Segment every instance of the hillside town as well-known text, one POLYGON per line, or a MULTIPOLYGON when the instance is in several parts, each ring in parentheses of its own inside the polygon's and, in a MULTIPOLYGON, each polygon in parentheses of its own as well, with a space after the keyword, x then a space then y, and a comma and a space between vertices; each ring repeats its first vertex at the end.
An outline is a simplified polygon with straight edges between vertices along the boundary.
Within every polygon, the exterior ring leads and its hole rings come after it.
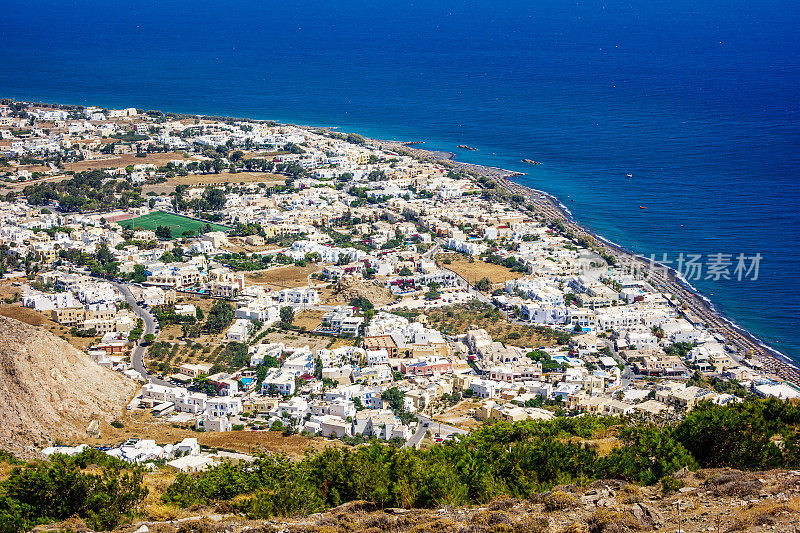
MULTIPOLYGON (((5 100, 0 106, 0 263, 3 316, 35 320, 87 353, 95 362, 141 384, 127 408, 160 424, 183 427, 195 432, 277 431, 357 444, 375 439, 408 448, 450 441, 485 423, 575 417, 583 413, 638 416, 653 420, 678 420, 700 402, 733 403, 750 396, 800 399, 800 389, 706 323, 675 294, 659 290, 651 271, 618 260, 589 243, 575 238, 522 195, 500 186, 490 173, 468 172, 443 160, 424 158, 400 145, 329 130, 258 121, 168 114, 155 111, 40 105, 5 100)), ((107 453, 134 463, 163 460, 178 470, 192 473, 220 462, 225 455, 203 453, 195 437, 172 444, 158 443, 146 433, 107 448, 107 453)), ((49 448, 44 453, 80 454, 81 446, 49 448)))

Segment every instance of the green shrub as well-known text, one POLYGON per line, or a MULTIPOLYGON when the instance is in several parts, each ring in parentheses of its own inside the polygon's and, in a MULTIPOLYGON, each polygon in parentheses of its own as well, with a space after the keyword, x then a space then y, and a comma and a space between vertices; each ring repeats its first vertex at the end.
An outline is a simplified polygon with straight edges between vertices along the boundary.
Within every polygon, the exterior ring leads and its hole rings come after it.
POLYGON ((683 481, 672 476, 665 476, 660 479, 662 491, 664 495, 670 494, 684 487, 686 485, 683 481))
MULTIPOLYGON (((387 446, 375 442, 352 447, 311 452, 298 462, 266 456, 240 465, 224 464, 195 475, 179 474, 162 499, 184 507, 196 504, 213 504, 249 494, 251 498, 234 500, 252 518, 294 513, 303 514, 357 500, 373 501, 382 507, 428 508, 480 504, 503 498, 522 498, 560 485, 585 484, 598 479, 620 479, 639 484, 654 484, 660 481, 666 491, 676 490, 679 482, 671 476, 682 468, 696 469, 697 462, 690 451, 696 449, 696 439, 707 440, 697 427, 722 429, 717 420, 734 420, 733 430, 743 427, 740 410, 753 416, 751 427, 763 427, 766 434, 781 431, 787 451, 779 457, 786 465, 798 460, 793 439, 800 424, 791 421, 796 408, 774 404, 770 401, 755 400, 760 406, 717 406, 711 419, 701 414, 709 407, 699 406, 701 416, 688 426, 692 413, 680 425, 660 427, 637 420, 605 416, 561 417, 549 421, 497 422, 472 431, 459 440, 419 450, 387 446), (617 428, 622 444, 603 458, 585 441, 605 436, 611 427, 617 428), (288 482, 292 490, 281 494, 279 487, 288 482)), ((758 485, 747 477, 721 477, 712 483, 715 492, 737 494, 750 492, 758 485)), ((627 514, 599 512, 589 522, 594 531, 633 527, 627 514)), ((558 491, 543 498, 547 510, 557 510, 575 504, 573 495, 558 491)), ((621 501, 632 504, 641 499, 641 492, 629 485, 621 501)), ((713 458, 707 457, 704 466, 716 466, 713 458)), ((729 463, 730 457, 719 456, 717 463, 729 463)), ((272 429, 283 430, 283 424, 275 421, 272 429)), ((739 468, 754 464, 745 458, 739 468)), ((385 400, 398 400, 390 394, 385 400)))
POLYGON ((49 462, 31 462, 13 469, 9 475, 0 485, 0 533, 15 533, 31 529, 36 525, 65 519, 76 516, 85 520, 90 527, 99 530, 113 529, 126 518, 146 497, 148 490, 143 484, 143 471, 138 468, 130 468, 117 459, 95 450, 88 450, 73 458, 57 455, 53 456, 49 462), (103 467, 98 472, 86 473, 81 470, 91 464, 103 467))

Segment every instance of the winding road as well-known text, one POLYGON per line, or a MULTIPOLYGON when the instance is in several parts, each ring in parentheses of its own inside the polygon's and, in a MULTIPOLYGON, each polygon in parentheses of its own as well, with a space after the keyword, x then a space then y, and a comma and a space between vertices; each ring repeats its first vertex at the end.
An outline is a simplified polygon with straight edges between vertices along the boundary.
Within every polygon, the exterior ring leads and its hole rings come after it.
MULTIPOLYGON (((113 284, 122 294, 134 313, 143 320, 144 328, 144 335, 149 334, 156 335, 157 327, 157 323, 153 315, 147 310, 140 306, 131 292, 128 286, 122 283, 112 282, 113 284)), ((145 381, 166 386, 172 386, 172 384, 153 375, 148 373, 144 363, 144 356, 148 348, 138 341, 131 352, 131 362, 134 370, 140 374, 145 381)))

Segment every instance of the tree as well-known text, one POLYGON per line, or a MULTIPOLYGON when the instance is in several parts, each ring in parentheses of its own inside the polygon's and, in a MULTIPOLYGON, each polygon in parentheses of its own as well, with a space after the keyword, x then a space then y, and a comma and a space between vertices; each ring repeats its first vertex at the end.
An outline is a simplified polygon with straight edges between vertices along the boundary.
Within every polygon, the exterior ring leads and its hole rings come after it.
POLYGON ((133 278, 132 278, 135 283, 142 283, 147 280, 147 276, 145 272, 145 268, 144 265, 138 263, 134 265, 133 278))
POLYGON ((401 390, 396 387, 392 387, 384 391, 381 395, 381 399, 385 401, 390 405, 393 410, 398 411, 402 410, 404 406, 404 400, 405 394, 401 390))
POLYGON ((399 275, 402 276, 410 276, 412 275, 412 271, 406 266, 405 266, 399 271, 399 275))
POLYGON ((358 144, 362 145, 365 144, 365 140, 361 135, 354 133, 349 133, 346 138, 346 141, 353 144, 358 144))
POLYGON ((75 516, 83 518, 95 530, 112 530, 146 497, 148 490, 143 484, 143 471, 139 468, 129 469, 126 465, 93 454, 93 450, 72 458, 56 455, 47 462, 32 462, 12 470, 0 487, 0 532, 14 533, 31 530, 37 524, 63 520, 75 516), (102 467, 89 472, 81 471, 91 464, 102 467))
POLYGON ((352 299, 349 303, 350 306, 355 307, 363 311, 366 311, 374 309, 374 306, 370 300, 360 295, 359 297, 352 299))
POLYGON ((674 439, 670 430, 663 430, 651 424, 638 427, 620 429, 620 438, 626 444, 613 450, 607 458, 607 471, 610 477, 619 478, 638 483, 647 484, 653 484, 665 476, 673 473, 686 465, 693 469, 697 467, 697 463, 692 456, 681 443, 674 439))
POLYGON ((660 327, 656 325, 652 326, 651 330, 654 336, 660 340, 664 338, 665 334, 664 330, 660 327))
POLYGON ((209 315, 205 325, 210 333, 220 333, 226 329, 233 321, 235 313, 231 305, 227 302, 222 300, 217 300, 209 311, 209 315))
POLYGON ((217 393, 215 386, 208 380, 208 376, 205 374, 201 374, 194 378, 189 390, 196 392, 202 392, 207 394, 214 397, 217 393))
POLYGON ((316 356, 314 360, 314 371, 313 376, 317 379, 322 380, 323 376, 323 363, 320 356, 316 356))
POLYGON ((484 277, 478 281, 475 285, 476 289, 482 292, 484 292, 488 291, 491 287, 491 283, 488 277, 484 277))
POLYGON ((225 207, 225 192, 221 189, 210 187, 205 189, 203 196, 205 200, 209 205, 212 210, 219 210, 225 207))
POLYGON ((199 325, 186 323, 181 323, 181 330, 182 336, 186 339, 199 337, 201 332, 201 328, 199 325))
POLYGON ((168 240, 172 239, 172 229, 168 226, 164 226, 158 225, 155 231, 156 236, 161 239, 168 240))
POLYGON ((147 345, 151 344, 155 339, 155 335, 150 333, 144 335, 143 339, 143 343, 147 345))
POLYGON ((702 467, 728 467, 742 469, 768 469, 784 467, 796 468, 800 464, 799 439, 797 427, 800 422, 800 407, 790 402, 783 402, 775 399, 763 400, 750 399, 746 401, 722 406, 708 402, 701 402, 689 412, 675 430, 675 436, 694 456, 702 467), (781 435, 782 445, 778 446, 772 439, 777 435, 781 435))
POLYGON ((281 324, 285 329, 292 325, 294 318, 294 309, 290 306, 285 306, 280 309, 280 320, 281 324))

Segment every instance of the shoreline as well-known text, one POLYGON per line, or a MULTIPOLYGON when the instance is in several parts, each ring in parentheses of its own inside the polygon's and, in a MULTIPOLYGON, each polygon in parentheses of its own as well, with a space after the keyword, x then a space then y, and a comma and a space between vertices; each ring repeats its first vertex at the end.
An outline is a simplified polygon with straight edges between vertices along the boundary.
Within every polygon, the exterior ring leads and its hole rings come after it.
POLYGON ((564 224, 567 233, 571 233, 573 237, 583 237, 599 248, 612 255, 618 260, 625 259, 626 263, 645 271, 652 271, 647 280, 656 290, 674 295, 678 300, 675 306, 690 322, 707 326, 709 333, 722 335, 731 345, 735 346, 740 357, 745 358, 749 354, 763 365, 763 370, 784 380, 800 384, 800 367, 790 357, 769 345, 742 326, 736 323, 716 307, 712 301, 689 283, 672 268, 638 254, 591 231, 578 222, 566 206, 553 194, 524 185, 510 179, 526 174, 519 172, 479 164, 458 162, 454 153, 422 149, 402 142, 369 139, 391 149, 402 149, 415 156, 434 161, 445 161, 456 168, 495 179, 500 187, 510 193, 521 194, 533 203, 535 211, 550 220, 558 220, 564 224), (686 305, 688 309, 681 309, 681 305, 686 305), (653 265, 658 268, 650 270, 653 265))
MULTIPOLYGON (((721 334, 732 344, 738 348, 740 356, 746 356, 748 351, 764 365, 764 370, 774 374, 786 380, 800 384, 800 369, 794 361, 785 354, 770 346, 743 327, 737 324, 717 308, 712 301, 687 282, 672 268, 655 261, 656 266, 648 280, 657 290, 675 295, 681 303, 687 304, 693 317, 683 311, 688 320, 711 325, 707 328, 710 332, 721 334), (667 276, 660 275, 659 270, 665 271, 667 276)), ((572 214, 551 194, 505 179, 499 184, 509 192, 521 193, 533 201, 539 212, 536 195, 545 197, 545 203, 549 204, 566 227, 599 243, 600 247, 613 254, 618 259, 622 256, 641 268, 646 270, 651 267, 650 259, 629 250, 620 245, 590 231, 577 222, 572 214)))

